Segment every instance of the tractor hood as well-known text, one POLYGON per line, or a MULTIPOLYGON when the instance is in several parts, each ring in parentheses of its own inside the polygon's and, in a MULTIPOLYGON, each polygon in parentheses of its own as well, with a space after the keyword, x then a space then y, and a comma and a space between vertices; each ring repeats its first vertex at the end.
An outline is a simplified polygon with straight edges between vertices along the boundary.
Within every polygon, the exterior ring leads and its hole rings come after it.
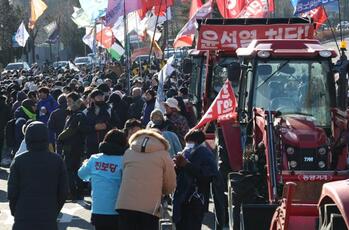
POLYGON ((326 145, 327 141, 327 137, 324 129, 320 128, 316 126, 312 117, 301 115, 284 115, 280 118, 278 127, 282 140, 284 144, 289 145, 300 148, 316 148, 320 146, 326 145))

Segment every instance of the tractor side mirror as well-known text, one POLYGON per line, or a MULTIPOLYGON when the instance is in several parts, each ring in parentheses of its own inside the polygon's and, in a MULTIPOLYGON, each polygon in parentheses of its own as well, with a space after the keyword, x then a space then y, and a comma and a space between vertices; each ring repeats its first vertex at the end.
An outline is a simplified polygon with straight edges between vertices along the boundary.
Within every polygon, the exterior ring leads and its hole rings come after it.
POLYGON ((240 64, 236 62, 232 62, 227 66, 228 68, 228 78, 232 83, 232 85, 238 85, 238 84, 240 80, 241 69, 241 65, 240 64))

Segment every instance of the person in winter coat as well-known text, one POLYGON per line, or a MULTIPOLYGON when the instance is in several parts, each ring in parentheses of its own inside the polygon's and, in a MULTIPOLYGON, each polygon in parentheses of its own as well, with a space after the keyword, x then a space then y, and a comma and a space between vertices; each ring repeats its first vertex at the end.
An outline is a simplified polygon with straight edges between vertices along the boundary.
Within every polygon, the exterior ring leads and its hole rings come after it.
POLYGON ((153 110, 154 110, 156 99, 156 95, 155 91, 151 90, 147 90, 145 94, 145 102, 142 114, 142 125, 145 126, 147 125, 150 120, 150 115, 153 110))
POLYGON ((123 129, 123 128, 128 116, 128 106, 125 101, 123 101, 121 96, 119 95, 122 93, 115 92, 113 93, 112 93, 108 100, 108 104, 111 104, 111 126, 119 129, 123 129))
POLYGON ((134 87, 132 91, 132 102, 130 105, 128 113, 129 115, 129 119, 134 118, 139 120, 141 119, 143 107, 145 102, 144 101, 142 97, 142 88, 138 87, 134 87))
POLYGON ((17 99, 12 106, 12 112, 14 112, 18 109, 17 108, 21 106, 22 101, 26 99, 27 97, 27 95, 22 91, 18 91, 16 97, 17 99))
POLYGON ((98 152, 98 147, 99 143, 103 140, 107 132, 110 128, 110 109, 104 100, 104 96, 103 92, 98 90, 94 90, 89 94, 90 102, 90 107, 83 111, 86 116, 87 122, 89 129, 86 139, 86 152, 88 156, 89 156, 98 152))
POLYGON ((65 202, 68 193, 67 172, 62 159, 56 154, 48 151, 48 130, 44 123, 38 122, 34 122, 29 125, 25 136, 25 140, 28 146, 28 153, 19 156, 15 158, 10 168, 10 172, 8 180, 8 196, 11 213, 14 217, 13 230, 44 229, 48 229, 53 230, 58 229, 57 222, 58 215, 65 202))
POLYGON ((172 193, 176 186, 176 177, 173 164, 168 152, 169 145, 165 138, 158 132, 154 130, 140 130, 131 136, 129 140, 129 149, 125 151, 123 169, 123 176, 118 198, 116 208, 120 216, 119 228, 131 230, 149 230, 158 229, 159 225, 159 213, 162 196, 172 193))
MULTIPOLYGON (((15 158, 20 155, 26 152, 28 152, 28 148, 24 138, 21 143, 19 148, 15 154, 14 157, 15 158)), ((33 120, 29 119, 29 121, 28 119, 24 125, 23 124, 22 131, 23 135, 25 136, 26 129, 27 129, 30 124, 34 122, 33 120)))
POLYGON ((6 126, 8 122, 11 118, 12 114, 11 113, 11 108, 6 103, 6 97, 2 95, 0 95, 0 162, 2 158, 2 152, 4 145, 5 136, 5 132, 6 126))
POLYGON ((182 154, 177 154, 174 160, 176 165, 177 177, 177 187, 174 194, 173 205, 173 221, 176 225, 176 230, 185 230, 189 229, 194 230, 200 230, 205 212, 207 212, 208 208, 210 192, 210 184, 214 177, 218 175, 217 165, 214 159, 214 155, 210 149, 205 144, 205 136, 203 132, 199 130, 194 130, 185 135, 186 146, 182 154))
POLYGON ((79 200, 83 199, 83 182, 79 178, 77 174, 81 161, 84 151, 86 134, 89 128, 87 122, 86 117, 81 109, 82 105, 82 101, 77 93, 74 92, 67 95, 67 104, 69 113, 66 119, 66 123, 62 132, 58 137, 58 142, 62 145, 64 158, 67 168, 69 179, 69 183, 71 195, 71 199, 75 200, 79 200))
POLYGON ((49 88, 43 87, 38 90, 40 100, 39 101, 37 105, 38 117, 38 119, 37 120, 47 124, 49 118, 51 113, 58 108, 58 105, 56 101, 49 93, 50 93, 49 88))
POLYGON ((51 113, 51 114, 48 121, 48 127, 51 133, 53 134, 54 138, 55 147, 56 151, 58 154, 62 154, 62 147, 57 141, 58 135, 63 131, 67 114, 67 100, 65 95, 61 95, 58 97, 58 101, 59 107, 51 113))
POLYGON ((36 106, 35 102, 30 99, 25 99, 22 103, 22 104, 16 111, 14 115, 15 119, 16 119, 14 129, 14 140, 13 153, 16 153, 24 137, 22 130, 23 126, 26 122, 28 119, 35 121, 36 119, 36 114, 35 112, 36 106))
POLYGON ((127 120, 124 126, 124 128, 123 130, 127 138, 128 141, 132 135, 138 131, 142 129, 141 121, 140 121, 136 119, 131 119, 127 120))
POLYGON ((175 156, 178 153, 182 151, 182 146, 180 141, 178 137, 174 132, 167 130, 167 126, 163 125, 165 121, 163 114, 160 110, 156 109, 151 114, 151 123, 149 127, 148 125, 148 128, 152 128, 159 129, 164 137, 168 141, 170 145, 169 152, 171 158, 175 156))
POLYGON ((99 145, 100 154, 94 154, 87 160, 84 163, 79 169, 78 174, 82 180, 91 182, 92 192, 91 191, 92 201, 92 212, 91 221, 97 230, 107 230, 111 229, 116 230, 118 229, 118 216, 115 210, 115 205, 118 195, 121 183, 122 173, 123 155, 126 149, 127 140, 125 135, 121 130, 113 129, 107 133, 103 142, 99 145))
POLYGON ((15 111, 14 116, 17 120, 19 118, 23 118, 26 120, 30 119, 35 120, 36 120, 37 116, 36 115, 36 105, 35 101, 34 101, 30 99, 25 99, 22 103, 20 107, 15 111))
POLYGON ((184 139, 184 137, 189 130, 189 127, 187 119, 182 115, 180 113, 180 109, 178 105, 178 101, 174 98, 168 98, 164 104, 166 111, 166 115, 167 119, 171 121, 174 125, 176 128, 178 136, 182 142, 184 139))

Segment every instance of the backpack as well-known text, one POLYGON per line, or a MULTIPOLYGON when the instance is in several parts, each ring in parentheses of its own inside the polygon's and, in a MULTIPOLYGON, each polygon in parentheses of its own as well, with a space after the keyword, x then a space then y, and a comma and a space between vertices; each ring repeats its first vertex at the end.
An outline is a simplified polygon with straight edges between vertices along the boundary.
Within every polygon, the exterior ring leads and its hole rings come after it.
POLYGON ((15 145, 15 130, 16 118, 9 120, 6 125, 5 132, 5 139, 7 146, 13 148, 15 145))

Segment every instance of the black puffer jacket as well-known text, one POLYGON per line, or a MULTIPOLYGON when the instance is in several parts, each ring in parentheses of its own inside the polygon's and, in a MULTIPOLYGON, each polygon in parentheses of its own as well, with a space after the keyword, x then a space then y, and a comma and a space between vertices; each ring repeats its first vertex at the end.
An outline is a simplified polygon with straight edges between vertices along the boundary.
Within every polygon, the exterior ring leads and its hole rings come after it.
POLYGON ((8 196, 11 212, 15 219, 15 223, 13 229, 17 230, 22 229, 57 229, 57 224, 56 220, 59 213, 64 204, 68 191, 67 174, 65 166, 62 159, 56 154, 48 152, 48 131, 46 126, 40 122, 34 122, 27 127, 25 138, 29 151, 17 157, 13 162, 10 169, 10 173, 8 181, 8 196))

